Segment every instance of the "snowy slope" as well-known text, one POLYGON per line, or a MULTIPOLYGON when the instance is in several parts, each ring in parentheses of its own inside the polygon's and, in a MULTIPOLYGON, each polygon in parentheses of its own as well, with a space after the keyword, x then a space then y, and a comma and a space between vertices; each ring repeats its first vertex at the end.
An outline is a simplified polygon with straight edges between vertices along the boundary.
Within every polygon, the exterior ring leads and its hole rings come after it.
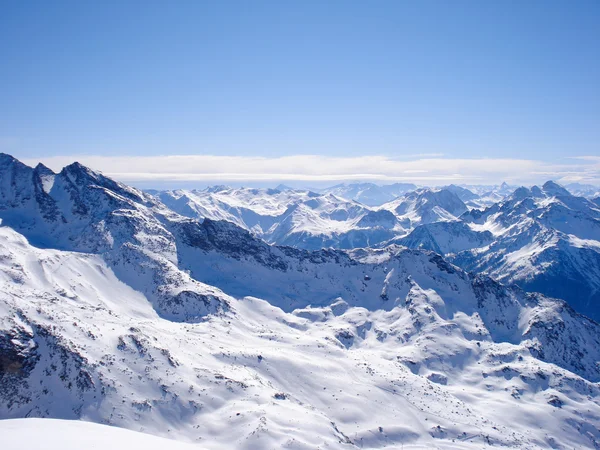
POLYGON ((2 447, 6 450, 32 450, 36 449, 55 450, 80 450, 84 449, 97 450, 130 450, 134 449, 155 450, 163 450, 167 448, 171 450, 185 450, 200 449, 197 445, 175 442, 146 434, 89 422, 52 419, 31 419, 16 419, 0 421, 0 434, 2 438, 2 447))
POLYGON ((234 278, 244 273, 232 271, 231 264, 246 265, 248 293, 260 292, 268 273, 273 292, 269 303, 252 297, 232 298, 229 311, 196 323, 173 322, 158 316, 143 295, 122 284, 95 255, 31 248, 15 232, 3 227, 3 274, 19 282, 6 283, 2 295, 0 417, 52 417, 93 421, 202 444, 206 448, 341 448, 413 445, 467 448, 479 448, 487 442, 515 448, 535 448, 553 445, 594 446, 600 421, 597 386, 600 331, 598 325, 576 314, 562 303, 504 288, 487 278, 471 278, 432 254, 405 250, 397 255, 363 250, 351 258, 340 253, 307 255, 308 259, 284 258, 296 286, 285 284, 284 269, 255 258, 223 254, 221 286, 239 289, 234 278), (292 298, 302 279, 313 279, 303 297, 292 298), (251 265, 259 272, 261 279, 250 272, 251 265), (346 291, 344 299, 333 296, 346 291))

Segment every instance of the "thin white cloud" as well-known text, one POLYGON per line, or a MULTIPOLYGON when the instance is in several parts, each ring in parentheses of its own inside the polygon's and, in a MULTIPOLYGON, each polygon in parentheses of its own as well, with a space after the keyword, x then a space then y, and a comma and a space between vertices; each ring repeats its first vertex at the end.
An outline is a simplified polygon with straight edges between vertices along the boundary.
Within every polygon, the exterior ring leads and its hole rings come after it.
MULTIPOLYGON (((277 157, 257 157, 201 155, 141 156, 102 156, 85 155, 43 158, 42 162, 56 171, 76 160, 83 164, 117 179, 128 183, 160 181, 203 181, 208 183, 234 181, 313 181, 368 180, 385 182, 410 181, 425 184, 442 184, 450 182, 480 184, 490 184, 504 181, 523 184, 539 183, 549 179, 568 181, 575 180, 589 183, 600 184, 600 161, 595 157, 577 157, 573 163, 552 163, 528 159, 484 158, 473 159, 432 157, 392 158, 386 156, 334 157, 311 155, 297 155, 277 157)), ((36 165, 39 160, 25 160, 30 165, 36 165)))
POLYGON ((593 156, 587 155, 589 156, 575 156, 567 157, 567 159, 576 159, 581 160, 592 161, 600 163, 600 156, 593 156))

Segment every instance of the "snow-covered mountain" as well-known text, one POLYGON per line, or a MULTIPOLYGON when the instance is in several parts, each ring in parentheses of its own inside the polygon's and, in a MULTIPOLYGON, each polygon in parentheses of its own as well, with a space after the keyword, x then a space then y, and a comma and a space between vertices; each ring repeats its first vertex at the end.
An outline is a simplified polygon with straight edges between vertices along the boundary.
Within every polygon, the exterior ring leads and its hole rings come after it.
POLYGON ((484 196, 489 195, 493 193, 501 197, 505 197, 511 194, 520 186, 509 185, 507 182, 503 182, 499 185, 480 185, 482 184, 471 185, 465 184, 460 186, 480 196, 484 196))
POLYGON ((396 183, 388 185, 379 185, 372 183, 351 183, 337 185, 324 189, 318 191, 325 194, 330 193, 338 197, 344 198, 356 201, 369 206, 375 207, 391 201, 401 196, 406 193, 417 189, 417 186, 411 183, 396 183))
MULTIPOLYGON (((330 193, 321 194, 299 190, 250 189, 246 188, 236 189, 220 186, 201 190, 184 191, 186 190, 153 192, 157 199, 174 211, 187 217, 199 219, 228 220, 270 243, 312 250, 330 247, 344 249, 372 247, 405 235, 415 226, 421 223, 455 220, 469 209, 451 189, 424 188, 410 192, 378 207, 370 207, 356 201, 346 199, 330 193)), ((470 198, 476 197, 473 193, 470 198)))
POLYGON ((451 261, 468 270, 487 273, 502 281, 518 284, 526 289, 565 299, 577 310, 600 321, 600 207, 589 200, 571 195, 565 188, 551 181, 540 187, 520 188, 504 201, 483 210, 473 210, 463 215, 461 224, 427 224, 412 231, 410 235, 394 241, 410 247, 430 249, 446 255, 451 261))
POLYGON ((503 200, 514 192, 519 186, 513 186, 503 181, 503 183, 499 185, 465 185, 460 187, 467 189, 478 196, 477 197, 464 202, 471 208, 476 208, 481 209, 492 205, 503 200))
POLYGON ((391 202, 384 204, 379 208, 392 212, 401 219, 406 228, 413 228, 418 225, 442 221, 455 221, 464 213, 468 211, 468 209, 464 202, 460 199, 456 193, 449 189, 426 188, 422 188, 415 191, 410 192, 399 198, 391 202))
POLYGON ((39 247, 91 253, 100 253, 115 272, 123 281, 147 295, 160 315, 173 319, 186 320, 192 317, 200 317, 227 307, 226 303, 212 287, 202 285, 177 268, 177 248, 172 234, 184 219, 142 192, 112 180, 77 163, 70 164, 57 174, 40 165, 33 169, 7 155, 0 154, 0 217, 3 225, 13 228, 26 236, 30 243, 39 247))
POLYGON ((596 197, 600 195, 600 187, 598 186, 588 184, 576 183, 571 183, 564 186, 568 191, 574 195, 583 197, 590 198, 596 197))
POLYGON ((270 243, 314 250, 327 247, 343 248, 347 249, 375 245, 407 232, 393 214, 377 211, 357 202, 340 198, 332 194, 319 194, 309 191, 287 189, 286 190, 213 187, 200 191, 164 191, 156 193, 157 198, 171 209, 182 215, 195 219, 207 218, 215 220, 227 220, 247 230, 270 243))
POLYGON ((208 219, 200 221, 176 214, 157 199, 109 179, 76 163, 57 174, 27 167, 4 155, 0 163, 0 418, 47 417, 92 421, 196 443, 206 449, 239 448, 480 448, 488 444, 514 448, 594 448, 600 444, 600 325, 573 311, 566 303, 503 285, 486 276, 468 274, 432 252, 402 248, 309 251, 270 245, 233 223, 208 219))
POLYGON ((452 185, 445 186, 444 189, 448 190, 456 194, 459 199, 466 203, 467 202, 478 199, 480 196, 468 189, 457 185, 451 184, 452 185))
POLYGON ((474 230, 466 223, 462 221, 455 221, 453 222, 439 222, 417 226, 409 235, 390 241, 386 244, 396 243, 411 248, 419 248, 431 250, 442 255, 454 254, 466 250, 483 247, 494 243, 494 235, 489 231, 478 231, 474 230))
POLYGON ((235 189, 224 186, 214 186, 203 190, 182 190, 153 192, 160 200, 171 209, 184 216, 194 218, 209 218, 215 220, 226 220, 246 229, 251 230, 260 236, 264 236, 290 208, 301 203, 321 196, 310 191, 288 189, 284 190, 270 189, 246 188, 235 189))

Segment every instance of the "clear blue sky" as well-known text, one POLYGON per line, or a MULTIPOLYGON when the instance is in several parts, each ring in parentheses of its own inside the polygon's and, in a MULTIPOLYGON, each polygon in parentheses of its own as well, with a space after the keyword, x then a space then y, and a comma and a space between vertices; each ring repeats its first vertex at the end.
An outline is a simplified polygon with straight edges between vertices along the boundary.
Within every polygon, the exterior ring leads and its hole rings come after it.
POLYGON ((264 156, 311 154, 338 156, 444 153, 445 157, 503 157, 554 160, 571 155, 600 155, 600 1, 490 1, 203 1, 5 1, 0 2, 0 150, 22 157, 57 155, 111 155, 216 154, 264 156))

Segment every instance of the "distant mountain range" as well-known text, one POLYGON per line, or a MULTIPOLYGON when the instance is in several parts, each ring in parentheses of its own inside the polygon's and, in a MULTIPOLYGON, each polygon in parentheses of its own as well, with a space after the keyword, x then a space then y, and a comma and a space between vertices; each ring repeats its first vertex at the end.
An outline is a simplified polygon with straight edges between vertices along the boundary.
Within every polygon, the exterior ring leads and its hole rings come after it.
POLYGON ((318 191, 325 194, 330 193, 336 196, 357 201, 368 206, 378 206, 391 201, 406 193, 417 189, 416 185, 409 183, 398 183, 387 185, 379 185, 372 183, 351 183, 349 184, 341 184, 325 189, 318 191))
POLYGON ((348 249, 378 245, 400 235, 405 235, 418 224, 444 220, 454 220, 469 209, 464 202, 449 189, 420 189, 412 191, 378 207, 370 207, 354 200, 349 200, 331 193, 317 193, 299 190, 285 190, 214 187, 203 190, 185 190, 153 192, 157 199, 176 212, 191 218, 209 218, 215 220, 227 220, 244 228, 270 243, 312 250, 328 247, 348 249))

